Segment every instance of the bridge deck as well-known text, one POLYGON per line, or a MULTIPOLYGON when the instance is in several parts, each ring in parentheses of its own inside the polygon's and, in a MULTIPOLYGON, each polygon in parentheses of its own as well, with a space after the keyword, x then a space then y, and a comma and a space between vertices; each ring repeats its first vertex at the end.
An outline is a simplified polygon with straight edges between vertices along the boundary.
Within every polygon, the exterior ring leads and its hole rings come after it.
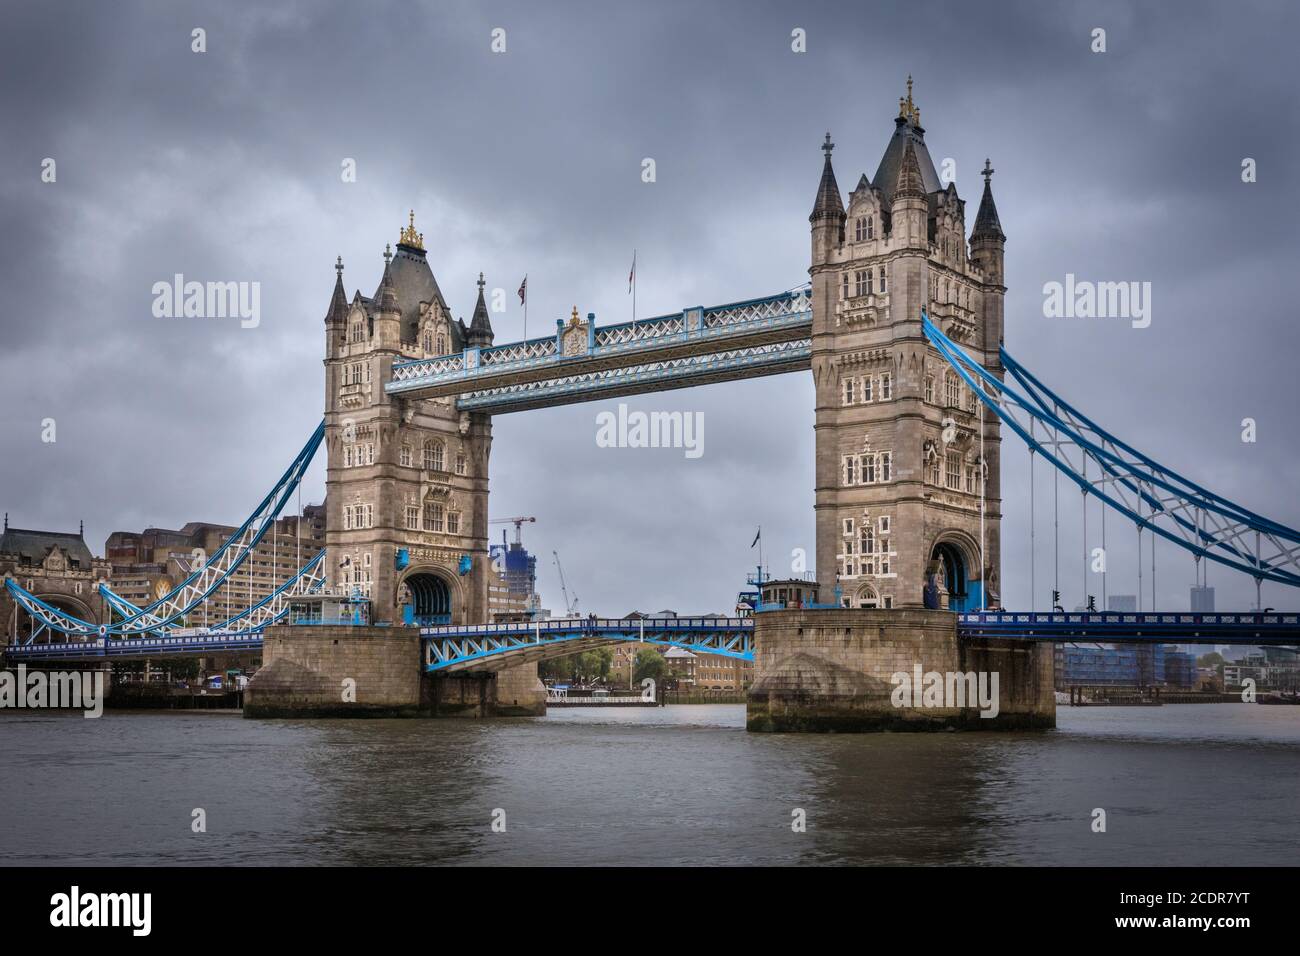
MULTIPOLYGON (((420 632, 424 647, 423 667, 428 671, 497 670, 518 663, 559 656, 614 643, 636 641, 752 660, 754 618, 698 618, 599 619, 595 618, 558 619, 524 623, 424 627, 420 632)), ((958 634, 961 639, 996 638, 1028 641, 1130 643, 1211 643, 1270 646, 1300 646, 1300 613, 1224 613, 1030 612, 963 612, 956 617, 958 634)), ((68 662, 203 655, 221 651, 259 651, 262 647, 261 632, 158 637, 106 638, 8 645, 3 652, 8 663, 28 661, 68 662)))

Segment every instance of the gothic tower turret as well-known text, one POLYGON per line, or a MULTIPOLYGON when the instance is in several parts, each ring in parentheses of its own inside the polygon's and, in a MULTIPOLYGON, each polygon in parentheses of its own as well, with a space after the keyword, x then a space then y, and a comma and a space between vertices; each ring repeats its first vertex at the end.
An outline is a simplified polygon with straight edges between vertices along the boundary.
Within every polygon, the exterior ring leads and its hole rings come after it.
POLYGON ((823 145, 824 165, 813 210, 809 217, 812 236, 812 261, 815 266, 828 261, 832 253, 841 247, 844 236, 844 225, 846 216, 830 157, 834 144, 828 131, 823 145))
POLYGON ((983 347, 986 352, 997 353, 1003 342, 1004 263, 1005 235, 1002 230, 991 190, 991 177, 995 171, 987 158, 982 174, 984 178, 983 194, 970 240, 972 262, 980 269, 983 281, 982 311, 983 347))
POLYGON ((426 359, 493 342, 481 286, 474 320, 469 328, 454 322, 427 261, 422 234, 415 231, 413 213, 394 254, 390 246, 384 250, 384 272, 372 299, 358 293, 349 304, 342 286, 341 261, 326 323, 327 572, 330 586, 361 590, 371 598, 374 621, 391 623, 488 622, 487 505, 491 415, 460 412, 452 399, 405 400, 385 391, 396 364, 426 359))
POLYGON ((988 191, 967 258, 963 205, 954 184, 941 184, 928 150, 909 80, 892 135, 873 178, 861 177, 844 210, 827 155, 812 221, 812 368, 816 390, 816 567, 824 601, 836 585, 842 604, 853 607, 921 607, 927 578, 943 578, 942 601, 952 609, 976 608, 996 598, 1000 508, 997 479, 999 425, 995 416, 979 416, 977 399, 923 336, 922 312, 986 366, 997 371, 997 339, 1001 333, 1001 233, 988 191))

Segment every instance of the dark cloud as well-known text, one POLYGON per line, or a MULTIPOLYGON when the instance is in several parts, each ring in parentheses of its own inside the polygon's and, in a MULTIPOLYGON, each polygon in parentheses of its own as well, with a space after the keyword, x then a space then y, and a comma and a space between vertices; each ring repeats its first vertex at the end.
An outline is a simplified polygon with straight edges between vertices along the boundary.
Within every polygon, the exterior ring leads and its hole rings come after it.
MULTIPOLYGON (((1289 524, 1298 524, 1294 361, 1296 70, 1289 46, 1300 16, 1283 4, 903 4, 305 3, 293 4, 63 4, 11 8, 0 43, 0 281, 9 299, 0 326, 0 498, 16 524, 65 529, 84 516, 92 542, 119 528, 241 518, 279 473, 321 414, 322 317, 340 253, 350 290, 374 291, 384 248, 414 206, 441 286, 458 315, 471 311, 478 271, 509 292, 529 272, 533 333, 577 307, 610 322, 630 315, 625 273, 637 248, 642 316, 776 292, 804 280, 808 263, 807 217, 820 171, 819 138, 830 128, 841 186, 874 173, 906 74, 913 74, 933 156, 956 160, 958 190, 973 203, 987 155, 1007 236, 1007 348, 1101 423, 1213 489, 1289 524), (1081 278, 1151 281, 1153 325, 1043 319, 1041 287, 1071 271, 1081 278), (150 287, 174 275, 261 281, 263 324, 152 318, 150 287), (1246 155, 1259 161, 1260 183, 1242 185, 1238 168, 1246 155), (489 53, 489 30, 506 28, 509 53, 489 53), (1088 52, 1091 28, 1107 28, 1108 53, 1088 52), (808 54, 789 53, 789 31, 808 30, 808 54), (1259 443, 1240 442, 1241 418, 1258 419, 1259 443), (40 161, 58 160, 58 184, 39 182, 40 161), (59 442, 40 443, 40 421, 57 419, 59 442), (208 53, 190 53, 192 28, 207 29, 208 53), (642 158, 657 160, 658 183, 639 182, 642 158), (358 183, 340 183, 342 159, 357 160, 358 183)), ((748 545, 760 522, 769 554, 812 547, 812 386, 806 374, 637 398, 630 406, 705 411, 705 457, 691 461, 674 451, 613 452, 595 447, 595 415, 610 403, 499 416, 494 427, 493 512, 539 516, 528 532, 549 604, 559 606, 552 548, 588 607, 726 609, 754 556, 748 545)), ((1027 456, 1008 435, 1005 456, 1007 601, 1028 603, 1027 456)), ((1161 550, 1161 603, 1184 607, 1192 559, 1161 550)), ((1061 533, 1066 601, 1077 600, 1080 542, 1075 500, 1061 533)), ((1050 572, 1050 480, 1039 471, 1039 585, 1050 572)), ((1111 592, 1132 592, 1132 561, 1117 519, 1111 592)), ((1225 605, 1254 599, 1250 584, 1212 571, 1225 605)), ((494 321, 501 341, 522 332, 514 298, 494 321)), ((318 468, 309 497, 324 493, 318 468)))

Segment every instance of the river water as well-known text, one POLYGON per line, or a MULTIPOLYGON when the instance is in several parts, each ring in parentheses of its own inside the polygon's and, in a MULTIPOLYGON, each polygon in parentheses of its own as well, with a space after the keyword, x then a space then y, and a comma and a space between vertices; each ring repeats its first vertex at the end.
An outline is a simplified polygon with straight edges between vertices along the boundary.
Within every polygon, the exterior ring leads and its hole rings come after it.
POLYGON ((0 864, 801 864, 1300 864, 1300 707, 1223 704, 1128 708, 1058 708, 1058 729, 1052 732, 852 735, 762 735, 745 733, 742 705, 689 705, 622 710, 566 709, 538 719, 251 721, 232 713, 107 713, 100 719, 9 711, 0 717, 0 864), (1106 833, 1092 832, 1093 808, 1106 810, 1106 833), (206 815, 206 833, 191 832, 196 808, 206 815), (792 830, 796 808, 806 813, 806 832, 792 830))

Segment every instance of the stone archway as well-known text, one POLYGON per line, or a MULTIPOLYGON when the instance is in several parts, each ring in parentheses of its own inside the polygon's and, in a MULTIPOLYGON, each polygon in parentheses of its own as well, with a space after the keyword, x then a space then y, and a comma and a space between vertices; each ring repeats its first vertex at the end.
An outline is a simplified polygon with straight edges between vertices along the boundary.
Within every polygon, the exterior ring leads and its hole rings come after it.
POLYGON ((868 583, 859 587, 855 593, 853 599, 853 606, 857 608, 868 609, 872 609, 879 608, 881 604, 879 594, 876 588, 872 585, 868 583))
MULTIPOLYGON (((61 612, 94 624, 99 624, 99 617, 88 603, 77 597, 62 593, 35 593, 34 596, 39 600, 54 607, 61 612)), ((17 615, 17 638, 24 641, 30 636, 34 628, 33 618, 19 608, 17 615)), ((58 633, 47 631, 40 641, 51 640, 57 641, 64 639, 58 633)), ((4 622, 4 629, 8 630, 8 622, 4 622)))
POLYGON ((398 583, 397 593, 402 623, 411 626, 427 626, 453 623, 457 617, 464 618, 464 596, 459 580, 442 568, 430 566, 417 566, 407 570, 398 583))
POLYGON ((979 571, 979 550, 977 544, 964 533, 955 530, 944 532, 937 536, 930 551, 926 575, 927 587, 932 580, 937 584, 942 595, 939 604, 950 610, 961 612, 979 609, 982 603, 983 583, 979 571))

